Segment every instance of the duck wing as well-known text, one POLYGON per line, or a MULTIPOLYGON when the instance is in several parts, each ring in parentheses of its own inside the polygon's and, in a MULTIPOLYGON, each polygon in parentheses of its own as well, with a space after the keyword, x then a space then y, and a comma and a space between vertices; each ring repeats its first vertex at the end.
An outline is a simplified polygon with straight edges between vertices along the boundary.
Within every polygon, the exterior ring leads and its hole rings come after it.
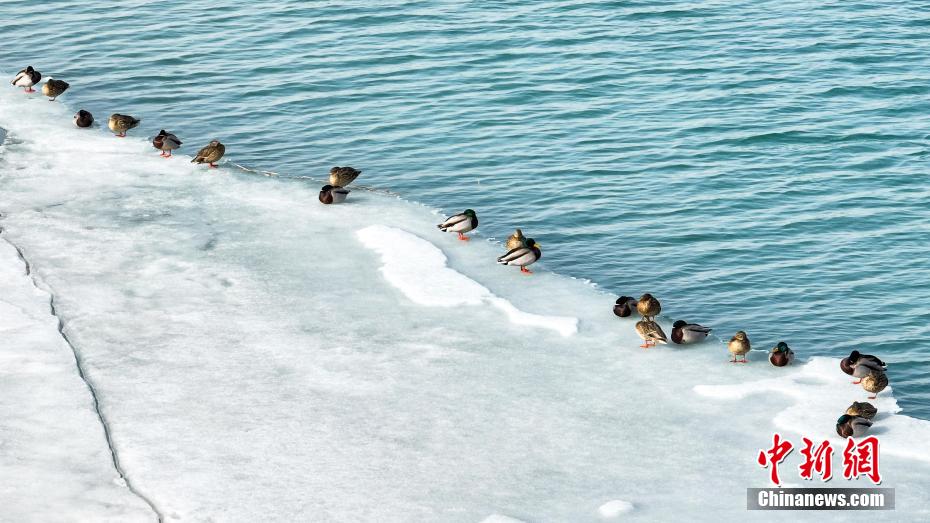
POLYGON ((877 357, 872 355, 861 355, 859 362, 861 363, 864 361, 868 362, 869 365, 871 365, 878 370, 883 370, 887 367, 886 363, 877 357))
POLYGON ((466 220, 469 217, 463 213, 452 216, 447 219, 442 223, 436 226, 440 229, 444 231, 446 229, 451 227, 466 220))
POLYGON ((532 249, 525 247, 519 247, 509 251, 503 255, 498 258, 498 263, 507 264, 520 260, 528 255, 533 255, 532 249))
POLYGON ((688 324, 683 327, 686 330, 698 333, 702 333, 706 334, 711 332, 712 330, 711 328, 705 327, 698 324, 688 324))

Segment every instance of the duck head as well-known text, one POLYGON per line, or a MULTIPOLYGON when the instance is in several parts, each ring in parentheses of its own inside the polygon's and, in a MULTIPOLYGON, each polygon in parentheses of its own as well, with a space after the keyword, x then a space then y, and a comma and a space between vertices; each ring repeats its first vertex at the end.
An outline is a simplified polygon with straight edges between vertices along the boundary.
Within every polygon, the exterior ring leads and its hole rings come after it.
POLYGON ((747 334, 743 331, 739 331, 734 335, 734 339, 742 341, 747 339, 747 334))
POLYGON ((789 349, 789 347, 785 342, 781 341, 772 349, 772 352, 780 353, 783 352, 787 352, 789 349))
POLYGON ((673 327, 674 328, 681 328, 688 324, 683 320, 678 320, 674 322, 673 327))
POLYGON ((850 364, 855 364, 860 358, 861 354, 856 350, 852 350, 848 358, 848 360, 850 364))

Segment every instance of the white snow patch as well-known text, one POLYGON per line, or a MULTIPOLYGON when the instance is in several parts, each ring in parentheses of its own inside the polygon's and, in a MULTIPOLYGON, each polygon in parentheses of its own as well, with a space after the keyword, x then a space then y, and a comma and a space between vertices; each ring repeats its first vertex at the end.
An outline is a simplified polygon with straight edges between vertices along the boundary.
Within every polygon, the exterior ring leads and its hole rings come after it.
POLYGON ((522 520, 507 516, 498 514, 492 514, 481 521, 480 523, 526 523, 522 520))
POLYGON ((777 378, 766 379, 729 385, 696 385, 693 390, 703 396, 728 400, 739 400, 755 394, 780 393, 795 399, 786 409, 774 414, 773 424, 780 429, 793 432, 809 438, 829 438, 837 442, 843 441, 835 432, 835 422, 853 401, 868 401, 877 407, 878 412, 870 433, 879 437, 883 453, 921 460, 930 461, 930 422, 897 414, 901 410, 894 398, 890 386, 875 399, 866 399, 870 395, 861 386, 850 384, 851 378, 839 369, 839 358, 815 357, 796 371, 777 378))
POLYGON ((504 312, 510 321, 517 325, 550 329, 568 337, 577 332, 578 319, 573 317, 539 315, 520 310, 509 301, 493 294, 489 289, 446 265, 447 259, 441 250, 430 242, 401 229, 380 225, 373 225, 357 231, 357 236, 363 245, 379 253, 383 262, 381 271, 388 282, 400 290, 411 300, 421 305, 435 307, 488 304, 504 312))
POLYGON ((601 517, 606 518, 613 518, 632 511, 634 507, 632 503, 622 500, 612 500, 605 503, 599 507, 598 511, 601 517))

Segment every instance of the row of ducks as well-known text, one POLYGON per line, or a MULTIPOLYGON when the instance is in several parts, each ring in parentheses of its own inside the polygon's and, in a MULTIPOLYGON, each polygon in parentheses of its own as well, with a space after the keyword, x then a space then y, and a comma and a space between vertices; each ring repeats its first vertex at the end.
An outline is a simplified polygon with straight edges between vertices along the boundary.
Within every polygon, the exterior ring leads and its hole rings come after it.
MULTIPOLYGON (((507 252, 496 259, 499 264, 519 267, 520 271, 525 274, 533 274, 527 267, 537 262, 542 256, 539 243, 532 238, 526 238, 518 227, 506 242, 507 252)), ((320 202, 324 204, 332 204, 344 202, 350 191, 345 187, 356 179, 361 172, 350 167, 333 167, 330 172, 330 183, 322 187, 319 196, 320 202)), ((472 209, 466 209, 462 212, 448 217, 441 223, 436 226, 440 231, 457 234, 458 240, 467 241, 471 238, 465 234, 477 229, 479 222, 476 212, 472 209)))
MULTIPOLYGON (((635 324, 636 333, 644 340, 643 348, 655 347, 657 343, 667 344, 669 338, 655 319, 661 312, 661 302, 650 293, 645 293, 638 300, 629 296, 621 296, 616 300, 613 310, 617 317, 630 317, 635 311, 643 318, 635 324)), ((872 399, 888 385, 884 362, 874 356, 861 354, 853 350, 850 356, 841 360, 841 368, 847 373, 861 379, 853 383, 861 384, 866 391, 873 393, 872 399)), ((500 264, 520 266, 521 271, 529 273, 526 267, 537 261, 542 256, 535 239, 525 238, 519 228, 515 232, 506 242, 507 253, 497 259, 500 264)), ((672 326, 671 341, 676 344, 685 345, 703 342, 713 330, 700 324, 677 320, 672 326)), ((478 228, 477 214, 470 208, 461 213, 450 217, 436 226, 442 231, 458 234, 459 239, 466 242, 469 238, 464 234, 478 228)), ((738 331, 728 342, 727 347, 733 358, 731 363, 748 363, 747 356, 751 349, 751 343, 746 331, 738 331)), ((782 367, 790 365, 795 359, 795 354, 785 341, 780 341, 769 351, 768 360, 773 366, 782 367)), ((338 186, 337 181, 331 172, 331 183, 338 186)))
MULTIPOLYGON (((206 146, 200 149, 190 163, 207 164, 212 168, 217 168, 216 162, 225 155, 225 145, 217 140, 213 140, 206 146)), ((128 115, 113 113, 108 119, 108 128, 119 137, 125 137, 128 131, 139 126, 141 119, 128 115)), ((161 151, 161 156, 167 158, 172 156, 171 152, 179 148, 183 144, 176 135, 162 129, 152 142, 154 147, 161 151)), ((38 83, 42 77, 41 73, 29 65, 17 74, 10 83, 15 86, 24 88, 24 92, 29 93, 36 92, 32 87, 38 83)), ((53 101, 70 87, 68 83, 61 80, 57 80, 50 77, 42 87, 42 93, 47 96, 53 101)), ((74 115, 73 120, 76 126, 80 128, 90 128, 94 123, 94 116, 88 111, 81 109, 74 115)))
MULTIPOLYGON (((499 264, 518 266, 523 273, 531 274, 527 267, 542 258, 539 246, 533 238, 525 238, 518 228, 507 242, 508 251, 497 259, 499 264)), ((346 187, 360 175, 361 171, 349 166, 337 166, 330 169, 329 184, 323 186, 319 194, 319 201, 325 205, 345 203, 350 191, 346 187)), ((457 233, 460 240, 468 240, 464 233, 472 231, 478 227, 478 219, 474 210, 467 208, 464 212, 450 217, 437 227, 444 232, 457 233)), ((215 139, 206 146, 199 150, 192 163, 206 163, 212 168, 217 167, 216 162, 225 155, 225 145, 215 139)), ((175 134, 162 129, 152 140, 153 147, 161 151, 161 157, 172 158, 172 151, 180 148, 183 143, 175 134)), ((125 137, 128 131, 139 126, 141 119, 128 115, 113 113, 108 120, 108 128, 119 137, 125 137)), ((11 83, 15 86, 23 87, 26 92, 36 92, 31 88, 41 80, 41 73, 29 66, 17 74, 11 83)), ((65 82, 50 78, 43 87, 43 92, 53 100, 63 93, 70 85, 65 82)), ((78 128, 90 128, 94 123, 94 116, 88 111, 81 109, 72 118, 78 128)))
MULTIPOLYGON (((526 238, 523 234, 521 229, 517 228, 514 233, 506 240, 505 245, 507 252, 496 259, 499 264, 519 267, 520 271, 525 274, 533 274, 527 267, 537 262, 542 256, 539 243, 532 238, 526 238)), ((449 217, 437 226, 442 232, 456 233, 459 240, 468 241, 469 237, 464 234, 478 228, 478 219, 474 210, 467 209, 461 213, 449 217)))
MULTIPOLYGON (((634 310, 644 318, 636 324, 636 331, 644 341, 643 348, 654 347, 656 343, 667 343, 668 339, 659 324, 653 320, 661 311, 661 304, 655 297, 647 293, 638 300, 628 296, 619 297, 614 306, 614 313, 619 317, 630 317, 634 310)), ((854 350, 839 362, 842 372, 857 378, 852 384, 861 384, 864 390, 872 394, 868 399, 876 399, 877 395, 887 387, 889 382, 886 372, 887 364, 877 357, 854 350)), ((854 402, 836 422, 836 431, 842 437, 861 437, 867 433, 877 412, 877 408, 869 402, 854 402)), ((703 341, 712 330, 700 325, 678 320, 673 325, 671 340, 675 343, 684 345, 703 341)), ((751 351, 751 344, 747 334, 743 331, 738 331, 729 341, 727 345, 729 351, 733 356, 732 363, 747 363, 746 355, 751 351)), ((780 341, 769 353, 769 362, 775 367, 784 367, 792 363, 795 358, 794 352, 784 341, 780 341)))
MULTIPOLYGON (((655 319, 661 312, 661 303, 647 292, 638 299, 623 295, 615 301, 614 312, 618 317, 630 317, 635 309, 642 317, 635 327, 637 333, 644 341, 643 348, 655 347, 657 343, 667 344, 668 338, 655 319)), ((840 367, 847 374, 858 378, 853 384, 861 384, 864 389, 873 394, 872 399, 888 385, 885 363, 876 357, 852 351, 850 356, 841 360, 840 367)), ((532 238, 526 238, 519 228, 506 241, 507 252, 496 260, 503 265, 518 266, 523 273, 531 274, 527 267, 542 258, 539 244, 532 238)), ((361 171, 351 167, 336 166, 329 171, 329 183, 321 188, 319 199, 324 205, 343 203, 350 192, 346 187, 360 175, 361 171)), ((841 436, 865 434, 876 411, 875 407, 868 403, 854 403, 837 422, 837 431, 841 436)), ((456 233, 462 242, 470 239, 464 234, 477 229, 479 221, 474 210, 467 209, 461 213, 449 217, 437 226, 442 232, 456 233)), ((684 345, 702 342, 713 329, 678 319, 673 325, 671 338, 673 343, 684 345)), ((213 169, 225 153, 225 145, 215 139, 198 151, 191 163, 206 163, 213 169)), ((726 345, 733 356, 732 363, 748 363, 746 356, 751 350, 750 340, 744 331, 738 331, 726 345)), ((161 151, 161 157, 169 158, 183 143, 176 135, 165 130, 161 130, 152 140, 153 147, 161 151)), ((132 116, 115 113, 108 118, 108 127, 119 137, 125 137, 127 132, 140 124, 141 120, 132 116)), ((43 78, 40 72, 29 66, 17 73, 11 83, 29 93, 36 92, 33 88, 43 78)), ((768 353, 771 365, 782 367, 789 365, 794 359, 794 352, 782 340, 768 353)), ((49 77, 42 87, 42 93, 53 102, 71 86, 67 82, 49 77)), ((87 128, 93 126, 94 120, 92 113, 82 109, 73 117, 76 127, 87 128)))
MULTIPOLYGON (((636 310, 642 318, 635 326, 636 332, 644 341, 643 348, 655 347, 657 343, 667 344, 669 338, 655 319, 661 311, 661 303, 653 295, 646 293, 637 300, 628 296, 622 296, 615 301, 614 314, 619 317, 630 317, 636 310)), ((840 367, 847 374, 859 379, 852 384, 861 384, 866 391, 873 394, 870 399, 887 387, 889 381, 886 373, 887 365, 876 356, 864 354, 853 349, 849 356, 841 360, 840 367)), ((678 320, 673 325, 671 339, 673 343, 683 345, 697 343, 705 340, 712 330, 699 324, 678 320)), ((751 350, 751 343, 745 331, 739 331, 727 342, 727 347, 733 358, 731 363, 748 363, 746 356, 751 350)), ((794 352, 783 340, 769 351, 768 361, 775 367, 784 367, 792 363, 795 358, 794 352)))

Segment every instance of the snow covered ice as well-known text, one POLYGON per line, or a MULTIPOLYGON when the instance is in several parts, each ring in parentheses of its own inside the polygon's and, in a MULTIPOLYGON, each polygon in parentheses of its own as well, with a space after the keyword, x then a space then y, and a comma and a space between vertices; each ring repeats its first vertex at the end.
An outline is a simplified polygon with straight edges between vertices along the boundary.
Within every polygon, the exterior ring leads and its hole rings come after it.
MULTIPOLYGON (((98 395, 121 464, 136 491, 150 499, 165 520, 480 521, 492 517, 523 521, 677 520, 683 512, 696 521, 773 520, 778 514, 745 512, 745 488, 767 485, 768 473, 754 463, 776 429, 792 439, 832 437, 839 408, 865 395, 860 388, 839 382, 837 360, 801 362, 791 369, 774 369, 756 352, 747 366, 728 365, 726 347, 714 339, 703 345, 642 350, 631 319, 617 319, 610 310, 615 298, 577 280, 546 272, 544 257, 531 277, 495 263, 503 247, 477 237, 467 244, 435 229, 444 214, 386 195, 357 189, 343 206, 322 206, 316 200, 319 185, 222 169, 210 171, 179 158, 162 160, 143 138, 117 139, 98 129, 74 129, 69 108, 8 90, 0 91, 0 125, 10 131, 0 154, 0 208, 4 239, 21 249, 42 288, 55 296, 56 309, 98 395), (411 258, 398 255, 405 240, 425 261, 419 280, 411 258)), ((152 509, 118 482, 103 432, 69 350, 48 310, 48 295, 32 287, 14 250, 0 244, 3 415, 0 419, 0 470, 17 472, 0 487, 0 507, 11 507, 16 521, 48 519, 49 511, 82 519, 155 519, 152 509), (41 381, 42 398, 31 397, 41 381)), ((879 401, 884 417, 875 424, 889 448, 882 455, 883 486, 897 488, 897 511, 870 514, 871 520, 924 521, 930 518, 930 472, 924 438, 929 423, 895 414, 891 398, 879 401)), ((786 478, 795 480, 796 452, 782 465, 786 478)), ((792 519, 819 521, 823 515, 793 512, 792 519)), ((834 479, 830 486, 871 485, 834 479)))

